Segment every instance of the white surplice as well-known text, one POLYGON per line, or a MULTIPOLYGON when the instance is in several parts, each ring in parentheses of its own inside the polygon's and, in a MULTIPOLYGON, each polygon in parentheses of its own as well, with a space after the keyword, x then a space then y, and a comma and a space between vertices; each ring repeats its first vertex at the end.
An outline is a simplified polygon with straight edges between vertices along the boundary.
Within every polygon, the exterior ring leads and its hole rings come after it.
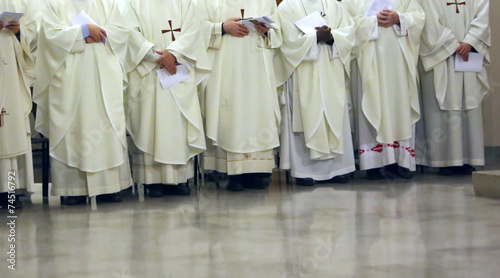
POLYGON ((359 142, 360 164, 361 171, 396 163, 411 170, 415 170, 415 152, 414 145, 415 125, 420 117, 420 111, 418 95, 418 84, 417 65, 421 32, 423 28, 425 17, 424 12, 416 0, 396 0, 392 9, 399 14, 400 24, 389 27, 379 27, 376 16, 363 17, 372 0, 351 0, 344 3, 356 22, 357 26, 355 51, 360 74, 358 94, 356 104, 356 108, 359 142))
POLYGON ((351 50, 354 45, 354 23, 347 11, 339 3, 320 0, 286 0, 278 7, 283 33, 283 44, 276 57, 276 67, 279 85, 286 81, 284 88, 284 100, 282 129, 281 169, 291 169, 292 176, 300 178, 312 178, 316 180, 327 180, 339 175, 345 174, 355 170, 352 142, 348 112, 348 102, 346 96, 346 73, 349 69, 351 58, 351 50), (314 12, 327 15, 324 18, 332 29, 332 33, 335 43, 331 46, 324 44, 317 44, 316 34, 303 34, 294 24, 294 22, 314 12))
POLYGON ((193 158, 206 149, 204 130, 197 90, 197 85, 209 74, 210 66, 205 46, 202 40, 199 22, 194 5, 190 0, 177 0, 173 1, 155 0, 145 1, 131 0, 126 19, 134 33, 134 41, 144 41, 156 50, 168 51, 174 55, 179 63, 187 66, 190 72, 190 79, 167 89, 163 89, 157 77, 158 66, 155 61, 145 60, 129 74, 129 86, 126 92, 126 100, 127 128, 133 140, 131 151, 133 156, 132 165, 134 181, 138 183, 149 184, 155 183, 170 184, 184 183, 193 176, 193 158))
POLYGON ((130 67, 139 63, 150 49, 147 45, 142 45, 134 41, 116 2, 112 0, 57 0, 47 3, 48 7, 43 15, 39 39, 34 97, 38 105, 37 123, 35 128, 50 139, 50 153, 52 160, 52 194, 70 196, 87 195, 92 196, 117 192, 132 185, 127 149, 126 128, 123 99, 124 67, 130 67), (86 44, 82 34, 81 26, 70 26, 70 21, 83 10, 108 33, 105 43, 86 44))
POLYGON ((32 108, 32 104, 30 87, 34 80, 34 58, 32 54, 32 42, 36 40, 36 23, 32 15, 30 1, 20 0, 16 1, 0 1, 0 13, 7 12, 26 13, 21 20, 20 41, 13 32, 4 27, 0 34, 0 192, 8 192, 9 181, 13 181, 10 186, 15 185, 16 193, 31 192, 34 183, 29 115, 32 108), (16 180, 9 179, 10 176, 16 180))
POLYGON ((279 146, 278 130, 281 116, 274 73, 273 58, 275 50, 281 45, 281 32, 277 12, 275 0, 257 0, 253 1, 233 0, 199 0, 197 2, 202 20, 202 33, 208 48, 209 56, 212 62, 212 74, 205 85, 203 99, 205 115, 207 136, 209 140, 209 150, 204 155, 206 169, 227 172, 231 175, 256 172, 271 172, 275 165, 273 155, 273 149, 279 146), (222 36, 222 22, 232 18, 241 18, 243 8, 245 18, 263 16, 267 16, 274 21, 276 29, 271 29, 266 35, 254 32, 243 38, 239 38, 228 34, 222 36))
POLYGON ((487 69, 490 63, 489 49, 491 45, 491 35, 489 23, 489 0, 469 0, 459 1, 460 5, 456 5, 444 0, 434 1, 420 0, 426 13, 426 26, 422 36, 421 59, 421 93, 423 118, 417 126, 417 162, 423 165, 435 167, 461 166, 465 164, 480 166, 485 165, 483 124, 481 102, 490 90, 487 69), (483 70, 479 72, 455 72, 455 52, 461 41, 469 44, 479 53, 485 56, 483 70))

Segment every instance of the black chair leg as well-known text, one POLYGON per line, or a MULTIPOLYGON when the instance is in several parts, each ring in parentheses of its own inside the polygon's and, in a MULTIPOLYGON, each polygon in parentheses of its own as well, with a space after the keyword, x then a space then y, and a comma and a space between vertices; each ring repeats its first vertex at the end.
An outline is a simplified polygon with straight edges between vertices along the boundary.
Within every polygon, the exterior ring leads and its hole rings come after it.
POLYGON ((199 157, 197 156, 195 156, 194 161, 194 171, 195 175, 194 176, 194 185, 197 186, 198 186, 199 174, 199 157))
POLYGON ((49 146, 48 142, 44 142, 42 145, 43 152, 42 153, 43 158, 42 175, 43 193, 42 191, 43 198, 48 198, 49 196, 49 183, 50 169, 49 146))
POLYGON ((287 170, 286 172, 285 170, 286 176, 286 183, 287 185, 291 185, 292 183, 292 181, 291 172, 287 170))

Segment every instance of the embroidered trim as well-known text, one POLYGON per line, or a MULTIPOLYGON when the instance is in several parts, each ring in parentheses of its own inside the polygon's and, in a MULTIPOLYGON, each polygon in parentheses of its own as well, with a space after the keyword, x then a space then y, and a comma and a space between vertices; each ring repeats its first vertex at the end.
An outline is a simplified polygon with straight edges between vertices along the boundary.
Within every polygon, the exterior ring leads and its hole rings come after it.
POLYGON ((210 158, 220 160, 224 160, 228 162, 228 163, 232 162, 236 162, 253 161, 272 161, 275 159, 271 158, 253 158, 237 160, 227 160, 227 158, 217 157, 208 157, 208 156, 204 158, 210 158))
POLYGON ((415 151, 416 150, 409 147, 407 147, 401 146, 399 142, 396 141, 392 144, 377 144, 375 147, 367 149, 360 149, 359 152, 360 155, 371 152, 381 153, 383 152, 385 148, 401 149, 404 151, 405 151, 409 152, 412 157, 414 157, 416 156, 415 151))

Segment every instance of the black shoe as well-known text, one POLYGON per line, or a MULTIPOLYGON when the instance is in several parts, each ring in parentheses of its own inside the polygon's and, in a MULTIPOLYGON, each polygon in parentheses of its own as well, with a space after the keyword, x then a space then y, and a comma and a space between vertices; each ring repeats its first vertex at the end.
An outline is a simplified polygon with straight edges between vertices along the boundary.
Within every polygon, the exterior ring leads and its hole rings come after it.
POLYGON ((296 186, 313 186, 315 185, 315 181, 311 178, 295 178, 295 182, 296 186))
POLYGON ((4 209, 12 208, 17 209, 22 209, 23 207, 23 206, 19 199, 19 195, 16 195, 14 200, 13 201, 9 201, 9 194, 7 193, 0 193, 0 207, 2 207, 4 209), (10 208, 9 206, 10 204, 10 208))
POLYGON ((394 175, 396 175, 400 177, 405 179, 409 179, 413 177, 413 172, 406 168, 402 167, 397 164, 393 164, 385 167, 386 172, 388 172, 394 175))
POLYGON ((111 194, 105 194, 99 195, 96 197, 96 201, 99 203, 117 203, 123 201, 118 193, 113 193, 111 194))
POLYGON ((151 198, 159 198, 164 196, 163 187, 161 184, 147 184, 149 185, 145 185, 145 187, 147 190, 147 196, 151 198))
POLYGON ((182 184, 174 185, 162 185, 163 189, 163 194, 166 195, 185 196, 189 195, 191 194, 191 190, 188 184, 189 183, 180 183, 182 184))
POLYGON ((65 196, 64 198, 63 196, 63 201, 62 203, 63 205, 72 206, 86 204, 87 202, 87 196, 65 196))
POLYGON ((256 173, 254 174, 246 174, 242 175, 242 181, 245 188, 256 189, 267 189, 269 186, 271 181, 270 174, 264 174, 256 173))
POLYGON ((242 175, 232 175, 234 176, 229 176, 229 180, 228 184, 226 188, 227 191, 242 191, 244 190, 244 186, 243 182, 242 175))
POLYGON ((456 174, 453 168, 455 167, 440 167, 439 170, 438 174, 444 176, 454 176, 456 174))
POLYGON ((477 171, 478 170, 470 165, 466 164, 464 165, 459 167, 455 167, 453 168, 454 172, 458 175, 469 175, 469 176, 473 174, 473 173, 477 171))
POLYGON ((381 168, 377 168, 375 169, 371 169, 366 171, 366 179, 375 181, 376 180, 380 180, 384 178, 384 177, 381 172, 381 168))
POLYGON ((344 184, 349 183, 350 178, 349 177, 348 175, 340 175, 342 176, 337 176, 329 180, 330 183, 339 184, 344 184))

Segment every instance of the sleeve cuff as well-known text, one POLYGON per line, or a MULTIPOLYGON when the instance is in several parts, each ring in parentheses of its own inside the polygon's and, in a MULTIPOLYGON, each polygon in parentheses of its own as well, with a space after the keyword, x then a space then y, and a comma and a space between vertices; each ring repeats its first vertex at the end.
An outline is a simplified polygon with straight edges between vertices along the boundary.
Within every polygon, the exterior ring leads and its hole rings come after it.
POLYGON ((215 23, 213 24, 212 25, 212 34, 215 35, 222 35, 223 33, 222 28, 222 24, 224 23, 215 23))
POLYGON ((85 39, 90 36, 90 33, 87 25, 86 24, 82 24, 81 26, 83 38, 85 39))
POLYGON ((379 31, 378 20, 376 16, 372 16, 371 19, 373 23, 371 31, 371 34, 369 40, 370 41, 378 40, 379 36, 379 31))
POLYGON ((473 36, 469 34, 464 38, 463 42, 464 42, 470 45, 475 48, 479 48, 480 43, 481 44, 480 40, 479 40, 473 36))

